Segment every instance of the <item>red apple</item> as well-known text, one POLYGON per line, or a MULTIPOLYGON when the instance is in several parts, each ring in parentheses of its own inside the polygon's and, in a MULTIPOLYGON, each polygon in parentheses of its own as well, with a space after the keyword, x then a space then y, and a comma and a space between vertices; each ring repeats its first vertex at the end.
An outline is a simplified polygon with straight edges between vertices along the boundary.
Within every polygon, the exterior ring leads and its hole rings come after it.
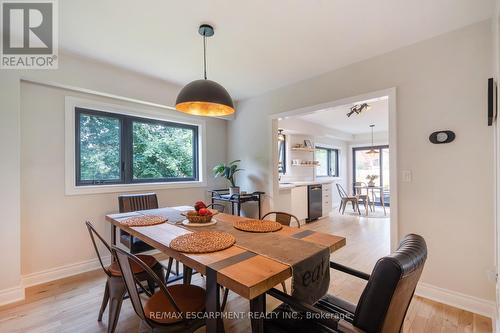
POLYGON ((203 208, 206 208, 206 206, 204 202, 202 201, 197 201, 194 206, 195 210, 198 211, 203 208))
POLYGON ((206 208, 200 208, 198 212, 199 215, 201 216, 205 216, 210 214, 211 212, 206 208))

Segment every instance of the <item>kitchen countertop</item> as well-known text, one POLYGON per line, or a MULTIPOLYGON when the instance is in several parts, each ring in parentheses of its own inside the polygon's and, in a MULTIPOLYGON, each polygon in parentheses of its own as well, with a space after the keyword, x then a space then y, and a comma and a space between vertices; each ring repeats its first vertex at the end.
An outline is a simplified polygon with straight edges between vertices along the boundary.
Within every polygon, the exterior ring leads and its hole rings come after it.
POLYGON ((302 181, 284 182, 279 184, 279 189, 282 190, 286 190, 294 188, 300 186, 305 186, 319 184, 328 184, 340 180, 340 178, 329 178, 325 179, 321 179, 314 181, 302 181))

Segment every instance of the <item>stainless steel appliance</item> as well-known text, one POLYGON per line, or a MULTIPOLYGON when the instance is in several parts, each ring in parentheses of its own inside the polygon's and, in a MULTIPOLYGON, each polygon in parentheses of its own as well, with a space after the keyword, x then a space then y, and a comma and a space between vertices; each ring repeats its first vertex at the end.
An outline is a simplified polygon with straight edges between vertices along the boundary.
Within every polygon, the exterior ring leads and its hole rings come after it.
POLYGON ((316 184, 314 185, 308 185, 308 217, 305 222, 310 222, 315 220, 322 216, 322 184, 316 184))

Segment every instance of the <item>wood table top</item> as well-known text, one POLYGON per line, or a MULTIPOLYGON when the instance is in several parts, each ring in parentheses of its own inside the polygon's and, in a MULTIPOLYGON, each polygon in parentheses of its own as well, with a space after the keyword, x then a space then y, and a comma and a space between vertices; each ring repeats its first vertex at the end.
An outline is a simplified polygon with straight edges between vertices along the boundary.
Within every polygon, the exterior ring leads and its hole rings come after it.
MULTIPOLYGON (((107 221, 164 253, 201 273, 205 274, 207 266, 215 267, 217 272, 217 282, 244 297, 248 299, 252 299, 292 276, 291 266, 261 255, 252 253, 236 244, 226 250, 204 254, 188 254, 175 251, 168 246, 175 237, 191 232, 184 228, 168 223, 142 227, 129 227, 121 223, 122 220, 130 217, 144 215, 139 212, 112 214, 106 216, 107 221)), ((347 241, 344 237, 303 229, 284 226, 278 233, 285 236, 290 236, 307 231, 302 240, 325 246, 332 252, 344 246, 347 241)), ((231 223, 246 218, 222 213, 217 215, 217 223, 231 223)), ((154 210, 148 210, 148 214, 154 214, 154 210)), ((255 237, 260 236, 256 233, 255 237)))

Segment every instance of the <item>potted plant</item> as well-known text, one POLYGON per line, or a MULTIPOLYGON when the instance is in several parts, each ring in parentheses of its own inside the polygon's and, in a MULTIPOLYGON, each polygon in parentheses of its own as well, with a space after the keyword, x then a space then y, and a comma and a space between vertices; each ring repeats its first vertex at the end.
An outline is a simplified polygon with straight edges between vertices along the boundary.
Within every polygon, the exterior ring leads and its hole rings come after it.
POLYGON ((375 186, 375 182, 374 182, 378 177, 378 175, 367 175, 366 179, 368 180, 368 185, 369 187, 373 187, 375 186))
POLYGON ((240 189, 235 183, 234 179, 234 175, 239 171, 244 170, 238 168, 238 164, 242 160, 235 160, 227 164, 221 163, 217 165, 213 168, 213 172, 215 177, 224 177, 229 181, 230 185, 229 191, 231 195, 240 193, 240 189))

